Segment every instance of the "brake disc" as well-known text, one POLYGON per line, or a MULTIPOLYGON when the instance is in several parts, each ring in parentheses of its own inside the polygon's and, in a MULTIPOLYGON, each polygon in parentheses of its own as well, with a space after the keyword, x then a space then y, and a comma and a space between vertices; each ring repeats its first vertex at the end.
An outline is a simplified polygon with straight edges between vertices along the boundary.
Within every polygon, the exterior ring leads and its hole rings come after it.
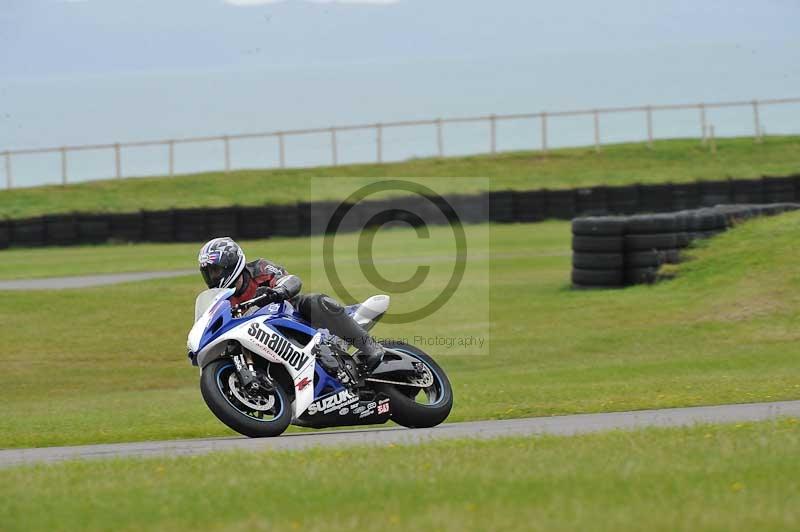
POLYGON ((256 411, 267 411, 272 409, 275 403, 275 398, 273 394, 271 394, 266 398, 262 396, 253 396, 243 391, 240 386, 237 377, 235 373, 231 373, 228 380, 229 389, 234 396, 243 404, 256 411))
POLYGON ((416 386, 426 388, 432 386, 434 383, 434 377, 432 372, 428 366, 424 364, 420 364, 421 367, 417 367, 417 370, 420 371, 421 375, 417 377, 410 379, 410 383, 416 386))

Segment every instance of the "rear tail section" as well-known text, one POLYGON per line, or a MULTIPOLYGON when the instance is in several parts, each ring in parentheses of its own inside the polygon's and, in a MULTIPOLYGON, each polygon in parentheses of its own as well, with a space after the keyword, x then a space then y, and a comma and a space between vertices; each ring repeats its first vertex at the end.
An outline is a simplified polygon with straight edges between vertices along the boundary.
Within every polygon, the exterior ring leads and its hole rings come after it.
POLYGON ((353 318, 365 331, 369 331, 378 322, 388 309, 390 302, 390 297, 387 295, 376 295, 369 298, 360 304, 347 307, 347 311, 353 318))

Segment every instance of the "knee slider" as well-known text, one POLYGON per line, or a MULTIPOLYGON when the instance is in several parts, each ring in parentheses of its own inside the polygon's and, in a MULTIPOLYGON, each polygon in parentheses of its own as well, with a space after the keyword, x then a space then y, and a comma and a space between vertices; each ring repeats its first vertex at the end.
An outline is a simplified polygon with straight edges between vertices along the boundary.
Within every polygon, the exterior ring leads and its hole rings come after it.
POLYGON ((344 309, 342 305, 336 300, 326 295, 321 294, 318 299, 320 305, 323 310, 329 313, 334 314, 339 314, 343 313, 344 309))

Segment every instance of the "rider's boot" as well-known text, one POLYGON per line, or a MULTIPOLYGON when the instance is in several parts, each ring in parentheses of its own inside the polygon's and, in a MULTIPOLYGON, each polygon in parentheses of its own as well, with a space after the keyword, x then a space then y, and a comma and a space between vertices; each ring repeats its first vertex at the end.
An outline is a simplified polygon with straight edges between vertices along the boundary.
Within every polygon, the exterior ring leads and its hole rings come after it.
POLYGON ((317 324, 327 329, 330 333, 343 339, 360 351, 360 361, 365 367, 365 373, 370 374, 382 361, 384 354, 384 348, 362 328, 351 316, 347 315, 342 306, 339 302, 327 296, 322 295, 317 297, 321 312, 315 312, 312 318, 317 324))
POLYGON ((365 371, 367 375, 372 373, 382 361, 385 353, 383 346, 365 332, 363 332, 362 340, 358 345, 355 341, 353 344, 362 353, 362 361, 365 367, 365 371))
POLYGON ((370 374, 379 365, 382 360, 384 355, 384 348, 373 338, 350 316, 343 312, 334 315, 328 328, 331 333, 343 339, 355 347, 359 352, 358 357, 365 368, 365 374, 370 374))

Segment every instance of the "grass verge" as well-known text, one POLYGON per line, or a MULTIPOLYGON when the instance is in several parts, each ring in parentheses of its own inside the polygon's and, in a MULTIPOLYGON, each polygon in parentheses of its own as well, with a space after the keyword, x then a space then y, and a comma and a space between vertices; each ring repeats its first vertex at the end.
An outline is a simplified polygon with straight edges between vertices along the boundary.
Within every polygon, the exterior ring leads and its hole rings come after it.
POLYGON ((575 437, 516 438, 486 441, 446 441, 417 446, 363 447, 295 452, 215 454, 190 458, 93 461, 0 470, 0 527, 8 531, 65 530, 407 530, 413 528, 440 530, 792 530, 800 527, 800 426, 795 418, 772 422, 604 433, 575 437))
MULTIPOLYGON (((689 251, 695 259, 679 266, 677 279, 656 285, 604 291, 569 290, 569 224, 557 221, 530 225, 483 225, 467 227, 470 259, 464 281, 449 305, 420 322, 402 325, 381 324, 375 331, 381 337, 411 337, 421 334, 456 338, 485 336, 489 348, 477 355, 454 348, 422 346, 440 361, 454 384, 456 399, 451 421, 775 400, 800 399, 800 361, 796 353, 800 334, 800 251, 796 245, 800 227, 800 212, 749 222, 689 251)), ((196 369, 189 366, 184 356, 194 297, 203 284, 198 276, 80 290, 1 293, 0 319, 5 331, 0 357, 4 412, 0 420, 0 448, 213 436, 231 433, 208 412, 200 397, 196 369)), ((393 307, 400 311, 438 294, 451 272, 436 270, 449 236, 444 228, 433 228, 429 239, 418 239, 413 230, 391 230, 376 237, 377 268, 388 279, 404 279, 417 262, 432 264, 431 283, 394 298, 393 307)), ((249 255, 274 257, 305 279, 308 291, 331 291, 315 265, 314 238, 276 244, 268 240, 247 247, 249 255)), ((160 267, 193 264, 196 246, 98 246, 97 252, 107 264, 129 263, 131 249, 160 267)), ((360 299, 375 292, 355 263, 339 269, 344 284, 360 299)), ((25 252, 35 254, 32 270, 58 263, 69 250, 55 249, 9 251, 24 263, 25 252)), ((357 235, 341 235, 337 241, 346 255, 356 257, 357 235)))
MULTIPOLYGON (((652 150, 642 143, 608 145, 599 153, 588 147, 551 150, 544 154, 540 152, 512 152, 489 156, 420 159, 388 164, 370 164, 288 170, 243 170, 228 174, 217 172, 180 176, 97 181, 79 184, 0 191, 0 217, 21 218, 39 215, 72 212, 130 212, 142 209, 157 210, 173 208, 216 207, 235 205, 254 205, 343 198, 340 180, 346 178, 349 185, 354 177, 364 178, 364 185, 386 177, 416 178, 425 183, 435 178, 473 177, 489 178, 488 185, 493 189, 531 189, 660 182, 757 177, 763 174, 784 175, 800 171, 800 137, 766 137, 764 144, 755 144, 752 138, 719 139, 716 153, 712 154, 695 139, 658 140, 652 150), (321 177, 330 178, 330 187, 311 186, 311 179, 321 177)), ((441 193, 456 192, 469 193, 485 190, 487 183, 485 179, 445 180, 441 193)))

